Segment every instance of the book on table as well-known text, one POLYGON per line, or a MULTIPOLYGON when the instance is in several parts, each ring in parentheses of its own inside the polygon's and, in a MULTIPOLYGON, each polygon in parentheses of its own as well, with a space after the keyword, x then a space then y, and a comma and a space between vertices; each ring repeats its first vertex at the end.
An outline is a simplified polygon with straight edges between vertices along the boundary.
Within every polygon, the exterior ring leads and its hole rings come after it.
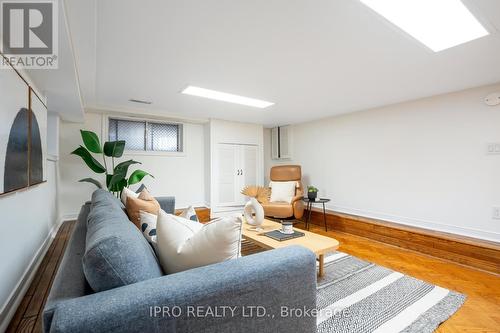
POLYGON ((303 232, 295 231, 294 229, 294 233, 288 234, 286 234, 278 230, 274 230, 269 232, 264 233, 264 235, 271 238, 279 241, 283 241, 292 239, 304 236, 305 235, 303 232))

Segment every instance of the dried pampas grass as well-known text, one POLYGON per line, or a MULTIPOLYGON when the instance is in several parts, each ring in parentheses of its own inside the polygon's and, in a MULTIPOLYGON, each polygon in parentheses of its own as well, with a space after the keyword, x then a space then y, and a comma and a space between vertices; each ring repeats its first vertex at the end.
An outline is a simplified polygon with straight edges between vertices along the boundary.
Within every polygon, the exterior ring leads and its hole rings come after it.
POLYGON ((270 198, 270 189, 266 187, 258 186, 246 186, 241 192, 242 194, 247 196, 256 198, 260 203, 268 203, 270 198))

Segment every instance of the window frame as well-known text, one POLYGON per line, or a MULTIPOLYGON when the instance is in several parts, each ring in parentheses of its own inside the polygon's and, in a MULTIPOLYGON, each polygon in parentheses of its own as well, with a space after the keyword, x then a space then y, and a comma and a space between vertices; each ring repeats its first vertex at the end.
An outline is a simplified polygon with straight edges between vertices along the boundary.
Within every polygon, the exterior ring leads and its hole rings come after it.
MULTIPOLYGON (((174 152, 164 151, 142 150, 131 150, 125 149, 123 156, 141 155, 144 156, 161 156, 182 157, 186 155, 186 136, 185 123, 173 120, 167 119, 159 119, 143 117, 139 117, 107 114, 103 116, 102 137, 106 139, 103 141, 109 141, 109 123, 110 119, 118 120, 131 121, 151 123, 162 124, 167 124, 178 125, 181 132, 179 136, 181 140, 181 144, 180 145, 181 151, 174 152)), ((143 138, 146 140, 148 133, 148 126, 146 125, 145 137, 143 138)))

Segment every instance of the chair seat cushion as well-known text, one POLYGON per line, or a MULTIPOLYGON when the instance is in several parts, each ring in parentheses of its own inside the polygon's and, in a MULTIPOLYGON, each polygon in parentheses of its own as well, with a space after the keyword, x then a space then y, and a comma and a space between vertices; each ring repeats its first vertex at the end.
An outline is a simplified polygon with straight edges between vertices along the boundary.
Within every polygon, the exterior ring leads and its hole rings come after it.
POLYGON ((290 217, 294 215, 293 208, 293 207, 290 203, 286 202, 270 202, 268 203, 262 203, 262 207, 264 208, 265 215, 267 216, 271 216, 280 218, 286 218, 290 217))
POLYGON ((98 292, 158 277, 163 275, 161 268, 151 247, 139 230, 129 220, 121 208, 118 200, 105 190, 98 190, 93 193, 91 210, 88 216, 87 225, 86 250, 83 259, 83 268, 86 279, 93 290, 98 292))

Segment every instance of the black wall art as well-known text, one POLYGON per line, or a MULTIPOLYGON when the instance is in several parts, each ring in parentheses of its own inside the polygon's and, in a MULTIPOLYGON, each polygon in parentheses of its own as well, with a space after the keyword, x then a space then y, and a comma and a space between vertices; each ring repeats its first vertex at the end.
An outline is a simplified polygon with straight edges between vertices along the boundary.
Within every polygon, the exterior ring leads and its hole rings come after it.
POLYGON ((3 68, 0 72, 0 194, 11 192, 41 183, 45 181, 46 160, 47 110, 43 102, 20 75, 13 68, 3 68))
POLYGON ((9 132, 6 149, 6 153, 4 158, 5 162, 4 173, 4 185, 3 192, 10 192, 28 186, 29 182, 28 174, 29 166, 29 160, 28 156, 29 148, 29 140, 28 136, 29 130, 29 110, 25 108, 21 108, 17 113, 9 132))

